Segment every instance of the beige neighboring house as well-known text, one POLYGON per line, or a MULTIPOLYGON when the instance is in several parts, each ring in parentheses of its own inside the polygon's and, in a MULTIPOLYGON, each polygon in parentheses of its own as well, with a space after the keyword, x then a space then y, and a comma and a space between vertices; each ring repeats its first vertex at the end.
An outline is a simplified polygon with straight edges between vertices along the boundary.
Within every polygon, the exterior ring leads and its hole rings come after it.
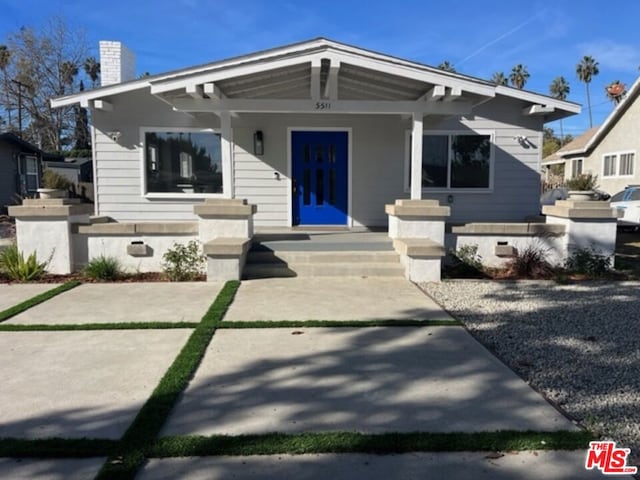
POLYGON ((638 78, 629 90, 627 96, 616 107, 601 126, 589 130, 554 154, 547 157, 542 162, 543 171, 545 175, 553 164, 565 164, 564 173, 565 179, 575 177, 583 173, 591 173, 597 175, 600 189, 612 195, 622 190, 629 185, 640 184, 640 168, 637 164, 637 157, 640 149, 640 79, 638 78))

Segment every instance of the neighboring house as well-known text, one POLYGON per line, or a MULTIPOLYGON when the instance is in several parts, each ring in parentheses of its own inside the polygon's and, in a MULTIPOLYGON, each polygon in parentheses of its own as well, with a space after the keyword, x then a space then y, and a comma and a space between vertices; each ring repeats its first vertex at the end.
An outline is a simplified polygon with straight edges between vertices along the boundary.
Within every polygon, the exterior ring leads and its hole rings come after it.
POLYGON ((208 198, 243 198, 258 206, 254 224, 259 227, 284 227, 302 225, 387 226, 385 206, 401 198, 431 198, 451 207, 451 221, 519 221, 539 211, 539 178, 543 124, 579 113, 579 105, 539 94, 508 87, 321 38, 159 75, 135 79, 134 55, 118 42, 100 42, 103 87, 52 100, 52 107, 78 104, 91 109, 95 181, 95 213, 122 222, 196 220, 192 204, 208 198))
POLYGON ((543 159, 542 164, 542 171, 546 178, 549 178, 551 167, 554 165, 562 165, 561 172, 562 180, 566 180, 580 176, 583 172, 583 157, 579 156, 575 158, 564 158, 565 152, 580 151, 588 143, 598 130, 599 127, 593 127, 564 146, 554 153, 543 159))
POLYGON ((42 173, 42 160, 47 159, 58 159, 58 156, 46 154, 37 147, 23 140, 13 133, 1 133, 0 138, 0 212, 6 212, 7 205, 18 204, 20 197, 34 197, 39 186, 42 173))
POLYGON ((569 178, 579 173, 591 173, 597 175, 600 189, 612 195, 624 189, 627 185, 640 184, 640 169, 637 163, 637 158, 640 153, 640 77, 629 90, 627 95, 616 107, 600 127, 590 130, 580 137, 557 152, 553 158, 549 157, 542 164, 549 165, 555 163, 565 163, 565 177, 569 178))
POLYGON ((66 158, 58 160, 44 161, 44 167, 67 178, 71 183, 71 187, 72 192, 81 197, 91 199, 93 198, 93 169, 92 158, 88 157, 82 157, 78 158, 66 158))

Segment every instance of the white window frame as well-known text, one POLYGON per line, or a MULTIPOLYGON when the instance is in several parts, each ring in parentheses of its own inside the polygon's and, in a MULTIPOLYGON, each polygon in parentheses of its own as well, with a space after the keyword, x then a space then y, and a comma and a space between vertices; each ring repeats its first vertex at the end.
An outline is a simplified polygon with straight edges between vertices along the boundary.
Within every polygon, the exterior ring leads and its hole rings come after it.
POLYGON ((636 166, 635 167, 636 159, 636 150, 625 150, 623 151, 607 152, 602 155, 601 168, 601 178, 611 179, 614 178, 631 178, 635 176, 636 166), (622 155, 627 155, 632 153, 634 157, 633 162, 633 172, 630 174, 621 174, 621 164, 620 160, 622 155), (605 157, 613 157, 614 161, 614 173, 611 175, 605 175, 605 157))
POLYGON ((575 158, 570 160, 571 164, 570 173, 570 177, 568 177, 572 179, 577 178, 584 173, 584 159, 585 158, 581 157, 579 158, 575 158), (575 166, 579 161, 580 163, 580 173, 576 174, 576 170, 575 166))
MULTIPOLYGON (((226 198, 226 193, 230 191, 232 178, 225 178, 224 160, 221 157, 222 186, 223 191, 219 193, 172 192, 147 192, 146 150, 145 137, 147 133, 167 132, 168 133, 212 133, 222 135, 221 129, 213 128, 171 127, 150 127, 146 126, 140 128, 140 142, 139 146, 140 152, 140 161, 141 193, 142 197, 152 199, 171 199, 226 198)), ((224 144, 221 137, 221 149, 225 149, 224 144)), ((151 160, 157 165, 157 152, 156 158, 151 160)))
POLYGON ((24 189, 26 194, 32 194, 36 192, 37 188, 39 188, 41 179, 40 177, 39 160, 37 155, 29 154, 20 154, 18 157, 18 167, 19 175, 24 178, 24 189), (28 184, 27 177, 35 177, 36 181, 35 182, 36 188, 32 190, 28 190, 28 184), (28 165, 30 161, 33 161, 33 166, 35 167, 35 171, 30 173, 29 170, 28 165))
POLYGON ((602 178, 612 178, 617 177, 617 170, 618 158, 617 153, 606 153, 608 154, 603 154, 602 161, 601 174, 602 178), (613 173, 611 174, 605 174, 606 160, 609 156, 613 162, 613 169, 612 167, 613 173))
POLYGON ((636 161, 636 155, 635 151, 626 151, 622 152, 618 152, 618 177, 625 178, 627 178, 634 177, 636 169, 635 165, 636 161), (632 166, 632 172, 629 174, 622 174, 621 171, 621 164, 622 156, 625 155, 633 155, 633 160, 631 164, 632 166))
MULTIPOLYGON (((437 187, 433 188, 423 187, 422 190, 423 194, 434 193, 476 193, 480 194, 493 193, 494 186, 495 166, 495 131, 483 129, 467 129, 463 130, 423 130, 423 137, 429 135, 435 136, 454 135, 469 135, 490 136, 489 179, 489 186, 481 188, 456 188, 450 186, 451 178, 451 155, 449 155, 448 162, 448 166, 447 187, 437 187)), ((411 164, 410 160, 411 152, 411 130, 406 130, 405 135, 404 188, 406 193, 410 193, 410 183, 409 183, 411 164)))

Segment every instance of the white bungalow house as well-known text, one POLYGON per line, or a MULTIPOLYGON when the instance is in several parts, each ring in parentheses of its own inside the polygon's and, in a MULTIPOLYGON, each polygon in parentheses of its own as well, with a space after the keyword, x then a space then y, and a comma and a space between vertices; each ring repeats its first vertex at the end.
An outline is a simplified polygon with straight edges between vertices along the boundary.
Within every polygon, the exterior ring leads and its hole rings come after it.
POLYGON ((256 205, 255 225, 279 227, 302 225, 387 226, 386 204, 402 198, 432 198, 451 206, 451 221, 519 221, 538 211, 542 124, 580 112, 579 105, 453 73, 321 38, 133 81, 133 55, 117 42, 101 42, 102 88, 52 100, 53 108, 78 103, 92 110, 95 180, 95 213, 121 221, 195 220, 192 204, 206 198, 243 198, 256 205))
MULTIPOLYGON (((51 246, 34 239, 33 228, 43 228, 42 217, 65 220, 59 231, 68 240, 54 250, 59 272, 69 271, 98 255, 115 255, 136 270, 158 269, 159 258, 176 236, 199 239, 209 259, 209 278, 240 278, 254 229, 290 231, 305 227, 331 227, 332 231, 378 227, 388 228, 390 254, 395 250, 408 278, 418 281, 440 278, 440 259, 446 248, 476 241, 487 259, 500 260, 497 256, 513 254, 516 240, 546 232, 557 234, 558 262, 568 253, 575 208, 550 210, 546 226, 525 224, 524 217, 539 214, 540 172, 543 123, 579 113, 580 105, 501 85, 318 37, 313 40, 135 80, 134 55, 119 42, 101 42, 102 88, 51 100, 53 108, 76 104, 91 109, 94 160, 95 208, 91 226, 77 224, 90 221, 87 212, 74 205, 28 204, 13 209, 19 229, 25 232, 21 249, 50 253, 51 246)), ((348 264, 346 257, 331 257, 335 263, 348 264)), ((379 264, 365 274, 384 271, 379 264)), ((613 244, 608 239, 604 248, 610 253, 613 244)), ((379 254, 365 261, 382 262, 379 254)), ((320 265, 307 270, 319 274, 320 265)), ((602 216, 612 217, 610 208, 602 216)))
POLYGON ((626 96, 615 108, 601 126, 589 130, 548 158, 543 163, 543 168, 555 164, 564 164, 565 178, 571 178, 584 173, 590 173, 598 176, 599 188, 611 195, 623 190, 627 185, 640 184, 640 169, 636 166, 638 153, 640 149, 640 77, 631 86, 626 96))

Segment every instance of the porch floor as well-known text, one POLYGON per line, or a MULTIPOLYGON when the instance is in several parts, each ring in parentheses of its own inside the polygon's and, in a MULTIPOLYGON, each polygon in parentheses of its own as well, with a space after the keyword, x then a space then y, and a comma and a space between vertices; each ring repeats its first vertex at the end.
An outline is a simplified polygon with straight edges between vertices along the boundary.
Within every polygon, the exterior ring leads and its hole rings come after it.
POLYGON ((386 229, 375 230, 353 229, 315 229, 281 228, 279 229, 262 229, 257 231, 253 239, 253 251, 290 251, 309 252, 320 251, 324 252, 331 251, 393 251, 392 241, 389 237, 386 229))

